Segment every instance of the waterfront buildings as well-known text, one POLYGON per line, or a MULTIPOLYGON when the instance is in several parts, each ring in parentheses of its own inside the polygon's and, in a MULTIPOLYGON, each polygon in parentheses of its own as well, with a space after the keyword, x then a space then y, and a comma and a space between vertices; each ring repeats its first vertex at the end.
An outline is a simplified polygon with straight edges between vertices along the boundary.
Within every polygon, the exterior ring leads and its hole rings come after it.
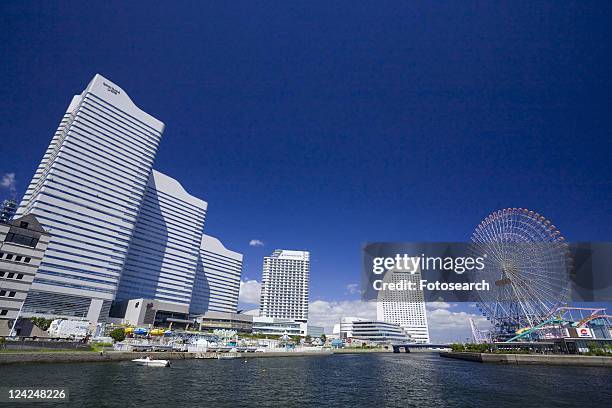
MULTIPOLYGON (((420 290, 413 290, 393 291, 388 290, 380 292, 377 304, 377 320, 398 325, 415 341, 419 343, 429 343, 430 340, 423 292, 420 290)), ((410 281, 415 282, 415 287, 419 287, 421 276, 420 270, 409 272, 394 270, 390 270, 385 275, 383 281, 397 283, 404 281, 410 281)))
POLYGON ((263 265, 262 284, 260 303, 260 316, 281 319, 289 319, 299 322, 306 322, 308 318, 309 276, 310 264, 308 251, 300 251, 276 249, 271 256, 264 257, 263 265))
POLYGON ((33 213, 52 236, 23 308, 24 314, 81 317, 93 322, 104 319, 115 296, 154 159, 164 128, 163 123, 137 107, 121 87, 97 74, 83 92, 73 98, 29 186, 17 211, 17 216, 33 213))
POLYGON ((204 234, 201 239, 197 264, 190 311, 195 314, 203 313, 207 311, 212 311, 230 313, 235 313, 237 309, 242 267, 243 255, 225 248, 217 238, 204 234))
POLYGON ((253 333, 263 334, 273 336, 280 336, 284 335, 306 337, 304 336, 319 337, 324 333, 324 327, 309 325, 304 321, 297 321, 293 319, 288 319, 268 317, 257 317, 253 317, 253 333))
POLYGON ((139 298, 152 299, 184 305, 188 307, 191 303, 203 229, 207 207, 207 203, 187 193, 179 182, 153 169, 151 174, 130 243, 116 297, 117 302, 139 298))
POLYGON ((12 323, 16 319, 30 289, 36 273, 49 242, 49 235, 33 215, 26 215, 5 223, 0 223, 0 336, 6 336, 10 334, 12 323))
POLYGON ((50 241, 23 307, 23 316, 58 317, 87 320, 91 322, 105 321, 114 302, 113 310, 134 321, 134 313, 153 303, 154 321, 188 320, 189 311, 203 313, 210 310, 236 312, 243 255, 228 250, 216 239, 202 234, 208 203, 187 193, 178 181, 151 169, 164 128, 163 123, 137 107, 121 87, 97 74, 82 93, 73 98, 17 210, 17 216, 33 214, 50 234, 50 241))
POLYGON ((172 302, 167 302, 154 299, 132 299, 121 304, 126 306, 123 312, 123 323, 135 326, 148 325, 159 327, 179 327, 183 328, 195 325, 195 321, 189 318, 187 305, 183 305, 172 302))
POLYGON ((240 313, 230 313, 214 311, 210 311, 196 317, 196 321, 199 325, 200 331, 209 331, 218 329, 233 330, 244 333, 251 333, 253 330, 253 316, 240 313))
POLYGON ((334 326, 333 334, 338 335, 341 340, 348 343, 352 343, 358 341, 373 344, 406 344, 414 341, 399 325, 380 321, 375 321, 361 318, 351 317, 342 317, 340 323, 334 326))

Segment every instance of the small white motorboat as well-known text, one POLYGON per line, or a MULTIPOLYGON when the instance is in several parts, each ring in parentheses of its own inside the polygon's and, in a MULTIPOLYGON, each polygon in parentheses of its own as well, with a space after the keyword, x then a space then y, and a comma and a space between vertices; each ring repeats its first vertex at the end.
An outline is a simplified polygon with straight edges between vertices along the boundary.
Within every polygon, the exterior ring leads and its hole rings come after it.
POLYGON ((156 359, 152 359, 148 356, 145 358, 141 358, 132 360, 132 362, 134 362, 138 364, 139 365, 157 367, 169 367, 171 363, 167 360, 156 359))
POLYGON ((233 359, 238 358, 237 352, 236 354, 232 353, 228 353, 226 354, 219 354, 217 357, 217 359, 222 360, 229 359, 233 359))

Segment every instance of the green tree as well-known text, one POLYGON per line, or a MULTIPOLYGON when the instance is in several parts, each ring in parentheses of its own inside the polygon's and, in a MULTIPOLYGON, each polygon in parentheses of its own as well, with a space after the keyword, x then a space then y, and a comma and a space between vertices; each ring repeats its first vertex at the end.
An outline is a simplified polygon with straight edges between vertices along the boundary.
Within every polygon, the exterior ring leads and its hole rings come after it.
POLYGON ((320 338, 324 344, 326 342, 326 338, 327 339, 325 334, 322 334, 320 337, 320 338))
POLYGON ((124 340, 125 338, 126 337, 124 328, 118 328, 113 330, 112 330, 109 335, 116 342, 120 342, 124 340))
POLYGON ((32 317, 28 319, 36 326, 42 330, 47 330, 50 326, 54 319, 47 319, 39 317, 32 317))
POLYGON ((312 341, 312 337, 310 335, 306 335, 305 338, 305 342, 310 343, 312 341))

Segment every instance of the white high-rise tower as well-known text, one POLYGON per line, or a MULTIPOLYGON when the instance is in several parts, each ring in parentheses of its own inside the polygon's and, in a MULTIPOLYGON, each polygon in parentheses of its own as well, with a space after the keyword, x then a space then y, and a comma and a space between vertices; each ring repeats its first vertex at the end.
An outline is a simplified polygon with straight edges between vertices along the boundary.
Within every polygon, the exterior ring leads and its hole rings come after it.
POLYGON ((23 307, 23 314, 80 317, 93 321, 105 318, 115 295, 156 152, 164 129, 164 124, 138 108, 120 87, 102 76, 96 75, 83 92, 73 98, 26 192, 17 213, 17 217, 32 212, 51 236, 50 241, 23 307))
MULTIPOLYGON (((396 324, 403 328, 406 333, 410 335, 412 340, 421 343, 429 343, 430 340, 423 292, 420 290, 392 290, 386 290, 379 293, 377 305, 377 319, 384 322, 396 324)), ((412 281, 418 287, 421 277, 420 268, 413 273, 401 271, 393 270, 388 271, 383 278, 383 282, 396 283, 403 281, 412 281)))
POLYGON ((306 322, 308 318, 309 282, 309 271, 310 267, 308 251, 281 250, 277 248, 271 256, 264 257, 260 309, 260 317, 266 317, 288 319, 306 322))

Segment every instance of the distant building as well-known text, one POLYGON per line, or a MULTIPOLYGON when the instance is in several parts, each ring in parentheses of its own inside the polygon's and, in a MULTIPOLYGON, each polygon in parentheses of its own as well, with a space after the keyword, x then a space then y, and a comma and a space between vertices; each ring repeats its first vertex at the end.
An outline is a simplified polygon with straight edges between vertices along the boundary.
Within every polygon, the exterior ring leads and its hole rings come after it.
POLYGON ((357 341, 374 344, 388 344, 401 343, 403 344, 415 341, 398 325, 384 322, 352 317, 343 317, 338 325, 337 323, 334 328, 334 335, 338 335, 340 340, 349 343, 357 341))
POLYGON ((5 199, 2 203, 0 210, 0 223, 7 223, 11 220, 15 213, 17 209, 17 204, 15 200, 11 199, 5 199))
POLYGON ((301 322, 306 322, 308 318, 309 280, 310 264, 308 251, 281 250, 277 248, 272 255, 264 258, 263 267, 260 307, 260 316, 281 319, 290 319, 301 322))
POLYGON ((267 317, 253 317, 253 333, 263 334, 273 336, 281 336, 286 333, 290 336, 296 336, 305 337, 308 332, 308 326, 306 322, 298 322, 291 319, 286 319, 267 317))
POLYGON ((49 317, 87 318, 91 323, 105 320, 115 295, 154 160, 164 127, 163 123, 137 107, 122 88, 100 75, 95 75, 84 91, 72 99, 25 193, 16 215, 34 214, 42 225, 51 235, 49 246, 41 263, 23 308, 24 315, 38 315, 49 317))
POLYGON ((8 223, 0 223, 0 337, 9 335, 13 322, 17 317, 27 296, 50 239, 49 235, 33 215, 27 215, 14 219, 8 223))
MULTIPOLYGON (((419 290, 409 291, 410 290, 396 291, 387 290, 379 293, 377 305, 377 320, 398 325, 415 341, 419 343, 429 343, 430 341, 423 291, 419 290)), ((419 269, 414 273, 391 270, 384 275, 383 282, 399 283, 406 280, 415 282, 417 288, 422 277, 419 269)))
POLYGON ((191 314, 199 314, 209 311, 235 313, 237 309, 242 269, 243 255, 228 249, 216 238, 204 234, 201 239, 195 279, 193 287, 190 310, 191 314))
POLYGON ((209 331, 217 329, 234 330, 238 332, 251 333, 253 329, 253 316, 240 313, 229 313, 223 312, 211 311, 195 317, 201 331, 209 331))
POLYGON ((308 324, 307 327, 307 335, 313 338, 319 338, 323 335, 325 334, 325 328, 321 326, 317 326, 308 324))
POLYGON ((203 228, 206 214, 207 203, 187 193, 180 183, 168 176, 157 171, 153 170, 149 179, 129 247, 116 297, 117 302, 139 298, 152 299, 189 306, 191 302, 203 228))

